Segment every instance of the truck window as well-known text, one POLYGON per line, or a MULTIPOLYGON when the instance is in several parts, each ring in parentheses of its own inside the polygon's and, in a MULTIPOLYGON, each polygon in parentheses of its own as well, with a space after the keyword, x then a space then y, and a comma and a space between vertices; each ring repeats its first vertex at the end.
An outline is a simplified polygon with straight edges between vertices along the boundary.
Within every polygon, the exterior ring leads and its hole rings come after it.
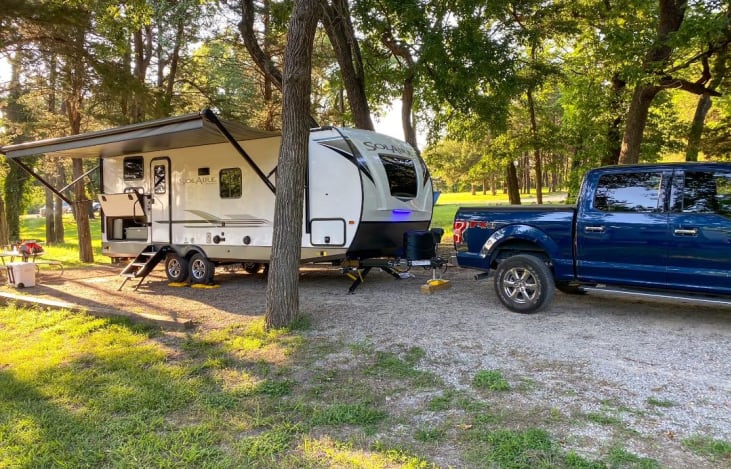
POLYGON ((380 154, 379 155, 385 170, 389 184, 391 196, 410 198, 416 197, 418 188, 417 183, 416 167, 413 159, 400 157, 392 155, 380 154))
POLYGON ((724 171, 685 171, 682 181, 682 190, 674 185, 673 189, 674 195, 673 211, 685 213, 715 213, 731 217, 731 173, 724 171), (677 194, 683 193, 681 197, 677 194))
POLYGON ((220 188, 220 198, 240 198, 242 195, 242 173, 240 168, 226 168, 221 170, 219 174, 220 188))
POLYGON ((593 207, 598 210, 610 212, 638 212, 642 213, 662 211, 663 204, 661 195, 662 181, 662 172, 635 172, 633 173, 619 173, 602 175, 599 180, 593 203, 593 207))
POLYGON ((167 183, 166 166, 164 165, 153 165, 154 184, 154 188, 153 190, 155 194, 165 194, 166 192, 167 183))

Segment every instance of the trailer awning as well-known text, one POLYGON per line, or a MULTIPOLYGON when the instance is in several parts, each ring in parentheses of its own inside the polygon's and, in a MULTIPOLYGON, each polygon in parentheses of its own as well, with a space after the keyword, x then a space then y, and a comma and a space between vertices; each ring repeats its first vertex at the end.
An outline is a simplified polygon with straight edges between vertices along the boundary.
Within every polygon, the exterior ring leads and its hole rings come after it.
POLYGON ((223 126, 234 139, 240 141, 272 137, 280 134, 250 128, 233 121, 219 120, 209 109, 197 113, 161 119, 105 130, 70 136, 6 146, 0 148, 0 152, 12 159, 41 154, 75 158, 101 158, 154 151, 158 151, 227 142, 227 138, 218 127, 217 123, 223 126))

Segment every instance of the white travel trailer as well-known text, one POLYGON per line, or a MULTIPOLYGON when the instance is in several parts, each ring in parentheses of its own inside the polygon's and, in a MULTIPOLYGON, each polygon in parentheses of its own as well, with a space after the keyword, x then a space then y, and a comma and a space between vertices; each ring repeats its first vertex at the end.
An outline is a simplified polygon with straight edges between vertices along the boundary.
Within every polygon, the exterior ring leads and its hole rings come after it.
MULTIPOLYGON (((19 158, 39 154, 98 159, 101 170, 99 201, 102 209, 103 253, 113 258, 136 258, 122 274, 143 278, 164 258, 166 274, 171 281, 211 282, 216 265, 239 263, 253 271, 270 262, 280 136, 218 119, 209 109, 200 113, 157 120, 108 130, 5 147, 1 151, 25 167, 19 158)), ((399 140, 369 131, 327 127, 310 131, 303 220, 291 220, 302 225, 301 255, 302 263, 350 261, 385 257, 404 257, 404 234, 429 229, 434 201, 431 178, 425 164, 411 146, 399 140)))

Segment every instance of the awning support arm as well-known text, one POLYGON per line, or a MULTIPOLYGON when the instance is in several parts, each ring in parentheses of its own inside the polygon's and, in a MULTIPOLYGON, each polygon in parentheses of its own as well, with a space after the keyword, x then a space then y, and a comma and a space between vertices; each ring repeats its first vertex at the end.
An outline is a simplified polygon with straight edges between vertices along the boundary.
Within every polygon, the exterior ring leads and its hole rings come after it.
POLYGON ((17 159, 13 158, 7 158, 5 159, 11 161, 17 165, 27 173, 33 177, 37 180, 52 192, 58 197, 69 205, 74 205, 67 197, 54 187, 42 177, 36 173, 24 163, 17 159))
POLYGON ((255 163, 244 149, 239 145, 238 141, 234 138, 217 117, 210 109, 207 108, 201 112, 204 118, 211 122, 217 127, 220 132, 229 142, 245 160, 258 176, 271 191, 274 195, 276 192, 275 186, 272 183, 255 163))
POLYGON ((94 171, 96 171, 100 166, 98 165, 96 166, 75 179, 67 185, 61 189, 60 188, 60 192, 63 192, 67 190, 79 181, 94 171))

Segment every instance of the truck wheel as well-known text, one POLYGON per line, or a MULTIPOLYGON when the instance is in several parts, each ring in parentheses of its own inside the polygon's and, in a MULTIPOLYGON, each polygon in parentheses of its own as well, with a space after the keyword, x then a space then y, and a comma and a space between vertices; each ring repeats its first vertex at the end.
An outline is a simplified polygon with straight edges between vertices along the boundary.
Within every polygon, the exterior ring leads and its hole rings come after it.
POLYGON ((213 263, 202 253, 195 253, 190 259, 190 278, 192 283, 205 284, 209 284, 213 282, 215 267, 213 263))
POLYGON ((257 274, 261 267, 261 264, 258 263, 248 262, 243 264, 243 268, 246 273, 253 274, 257 274))
POLYGON ((534 313, 551 303, 555 288, 551 272, 544 262, 536 256, 521 254, 507 258, 498 265, 495 278, 495 290, 501 302, 510 310, 520 313, 534 313))
POLYGON ((168 280, 172 282, 184 282, 187 280, 189 273, 189 266, 187 261, 185 258, 181 258, 177 253, 170 253, 166 255, 165 266, 165 270, 168 280))

